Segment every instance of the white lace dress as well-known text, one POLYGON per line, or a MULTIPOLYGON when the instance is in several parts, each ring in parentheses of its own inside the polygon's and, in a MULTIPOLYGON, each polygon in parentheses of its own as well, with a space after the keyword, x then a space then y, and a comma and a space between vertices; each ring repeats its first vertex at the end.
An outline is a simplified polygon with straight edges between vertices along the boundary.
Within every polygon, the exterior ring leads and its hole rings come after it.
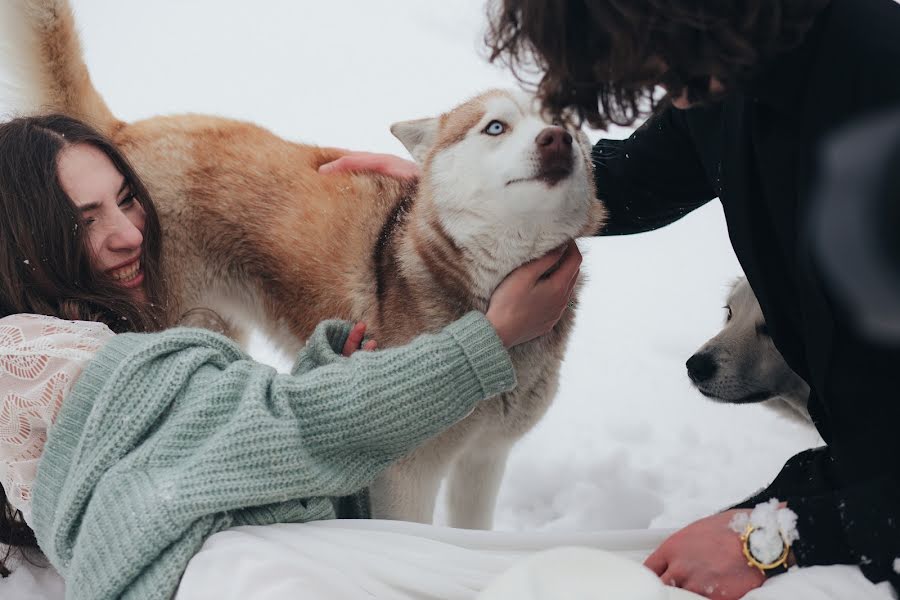
POLYGON ((89 360, 113 334, 105 324, 82 321, 67 321, 40 315, 18 314, 0 319, 0 481, 13 508, 20 510, 26 522, 31 526, 31 495, 38 465, 48 433, 63 401, 89 360))

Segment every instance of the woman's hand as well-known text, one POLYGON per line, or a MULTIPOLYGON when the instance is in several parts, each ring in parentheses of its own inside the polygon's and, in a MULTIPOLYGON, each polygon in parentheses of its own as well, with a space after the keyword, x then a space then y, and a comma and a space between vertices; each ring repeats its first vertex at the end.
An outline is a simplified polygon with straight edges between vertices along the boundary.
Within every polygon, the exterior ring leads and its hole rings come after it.
POLYGON ((749 566, 742 550, 742 543, 738 534, 729 527, 736 513, 749 511, 731 510, 699 520, 676 532, 663 542, 656 551, 647 558, 644 564, 658 575, 665 584, 681 588, 715 600, 737 600, 764 583, 765 577, 758 569, 749 566))
POLYGON ((416 180, 420 174, 419 166, 414 162, 394 155, 363 152, 349 152, 349 153, 333 161, 324 164, 319 167, 319 174, 325 174, 343 172, 372 172, 400 179, 416 180))
POLYGON ((495 290, 490 300, 486 316, 494 327, 506 348, 522 344, 549 332, 563 315, 571 298, 579 273, 582 256, 573 240, 567 245, 518 268, 508 275, 495 290), (558 268, 546 276, 544 275, 558 264, 558 268))
POLYGON ((367 327, 365 323, 360 322, 354 325, 349 334, 342 351, 342 356, 349 357, 358 350, 371 351, 376 349, 378 343, 374 340, 366 341, 363 345, 363 341, 367 327))

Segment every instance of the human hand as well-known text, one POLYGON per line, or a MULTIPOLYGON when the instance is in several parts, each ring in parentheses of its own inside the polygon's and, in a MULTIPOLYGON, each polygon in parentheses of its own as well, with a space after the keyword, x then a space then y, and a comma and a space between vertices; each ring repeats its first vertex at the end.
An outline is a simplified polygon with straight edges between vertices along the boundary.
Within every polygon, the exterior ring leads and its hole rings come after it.
POLYGON ((712 599, 721 600, 738 600, 750 591, 762 585, 766 578, 758 569, 749 566, 743 552, 739 534, 731 529, 730 524, 736 513, 751 511, 730 510, 697 521, 676 532, 663 542, 656 551, 647 558, 644 564, 658 575, 665 584, 684 589, 712 599))
POLYGON ((357 171, 372 172, 400 179, 417 180, 420 174, 419 166, 414 162, 394 155, 353 151, 333 161, 324 164, 319 167, 319 173, 324 175, 332 173, 357 171))
POLYGON ((576 284, 582 260, 581 252, 572 240, 568 245, 557 249, 544 256, 517 268, 504 279, 492 294, 486 316, 494 327, 505 347, 509 348, 529 341, 547 333, 556 325, 566 309, 576 284), (546 274, 558 264, 552 273, 546 274))
POLYGON ((376 349, 378 343, 374 340, 367 341, 363 345, 363 341, 367 327, 365 323, 360 322, 354 325, 349 334, 342 351, 342 356, 349 357, 358 350, 371 351, 376 349))

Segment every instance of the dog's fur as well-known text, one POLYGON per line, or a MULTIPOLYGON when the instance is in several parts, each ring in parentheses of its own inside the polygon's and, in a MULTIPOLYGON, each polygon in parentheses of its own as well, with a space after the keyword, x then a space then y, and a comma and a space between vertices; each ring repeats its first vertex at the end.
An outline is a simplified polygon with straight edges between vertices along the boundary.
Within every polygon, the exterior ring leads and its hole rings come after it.
MULTIPOLYGON (((172 295, 169 308, 172 320, 192 309, 205 306, 224 316, 231 336, 240 339, 246 325, 257 325, 288 353, 297 351, 318 322, 329 317, 365 322, 380 346, 400 346, 423 332, 435 331, 471 310, 486 310, 491 291, 512 269, 580 235, 594 233, 602 223, 603 209, 595 200, 587 139, 574 131, 577 142, 549 157, 538 148, 537 137, 549 127, 531 100, 519 94, 497 91, 486 93, 437 118, 396 124, 392 130, 423 168, 418 186, 371 174, 318 175, 317 167, 340 156, 339 151, 290 143, 252 124, 208 116, 159 117, 129 124, 116 119, 92 85, 82 58, 71 9, 65 0, 12 0, 18 26, 26 22, 34 39, 19 52, 40 70, 30 96, 38 98, 41 109, 67 113, 92 123, 111 137, 132 161, 156 202, 164 233, 164 259, 172 295), (484 133, 485 126, 496 118, 509 125, 509 131, 495 138, 484 133)), ((558 370, 574 314, 569 310, 550 334, 511 351, 518 379, 516 391, 481 403, 473 414, 389 469, 371 488, 375 516, 430 522, 440 479, 449 474, 449 515, 452 526, 490 528, 496 493, 510 446, 543 416, 556 390, 558 370)))
POLYGON ((758 302, 746 278, 742 277, 735 282, 727 299, 727 318, 723 329, 699 349, 686 363, 689 377, 702 394, 717 401, 738 404, 762 402, 785 416, 809 424, 811 420, 806 407, 810 388, 787 364, 768 335, 764 318, 758 302))

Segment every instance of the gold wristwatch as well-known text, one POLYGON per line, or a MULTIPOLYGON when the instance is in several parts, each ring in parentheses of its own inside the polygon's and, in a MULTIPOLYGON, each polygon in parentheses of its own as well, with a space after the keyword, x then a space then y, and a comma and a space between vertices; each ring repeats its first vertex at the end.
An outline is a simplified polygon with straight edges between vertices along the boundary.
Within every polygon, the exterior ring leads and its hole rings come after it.
POLYGON ((765 563, 756 558, 753 554, 750 547, 750 536, 757 528, 749 523, 740 537, 743 553, 748 562, 748 566, 755 567, 766 577, 786 572, 788 568, 787 562, 791 550, 790 545, 783 535, 779 531, 779 535, 783 544, 783 550, 777 559, 769 563, 765 563))

